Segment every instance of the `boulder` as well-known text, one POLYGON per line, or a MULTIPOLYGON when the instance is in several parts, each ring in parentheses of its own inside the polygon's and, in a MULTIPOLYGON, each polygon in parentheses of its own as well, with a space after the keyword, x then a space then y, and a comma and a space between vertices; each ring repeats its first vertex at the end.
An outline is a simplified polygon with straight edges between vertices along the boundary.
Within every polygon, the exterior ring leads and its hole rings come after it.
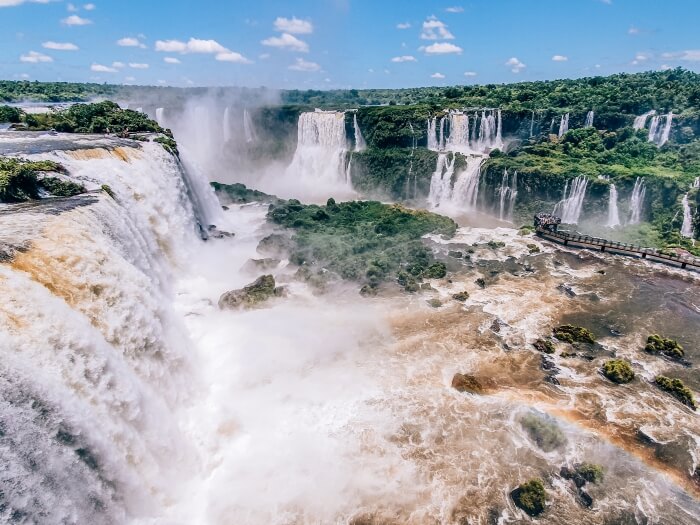
POLYGON ((220 297, 218 305, 222 309, 229 309, 250 308, 258 306, 273 297, 279 297, 285 295, 286 291, 284 287, 276 287, 275 278, 271 275, 263 275, 250 284, 241 289, 227 292, 220 297))
POLYGON ((533 343, 533 347, 537 350, 544 353, 549 354, 554 354, 555 350, 554 344, 550 341, 545 339, 538 339, 533 343))
POLYGON ((453 376, 451 387, 460 392, 467 392, 477 394, 483 394, 485 391, 485 385, 478 379, 472 375, 458 373, 453 376))
POLYGON ((534 517, 539 515, 545 510, 546 500, 546 494, 543 482, 540 478, 535 478, 521 485, 511 492, 511 497, 516 505, 530 516, 534 517))
POLYGON ((461 302, 465 302, 469 297, 469 296, 468 292, 464 291, 463 291, 452 295, 452 299, 461 302))

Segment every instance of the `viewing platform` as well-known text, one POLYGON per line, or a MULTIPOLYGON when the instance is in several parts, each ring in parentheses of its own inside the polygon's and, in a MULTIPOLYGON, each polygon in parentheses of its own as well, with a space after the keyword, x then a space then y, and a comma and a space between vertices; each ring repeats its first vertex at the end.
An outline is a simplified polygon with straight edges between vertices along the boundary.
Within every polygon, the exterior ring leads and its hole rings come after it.
POLYGON ((687 269, 700 272, 700 258, 689 256, 680 256, 661 252, 655 249, 583 235, 557 230, 562 219, 549 214, 537 214, 534 223, 536 230, 536 234, 543 239, 570 247, 587 249, 621 255, 629 256, 660 263, 683 269, 687 269))

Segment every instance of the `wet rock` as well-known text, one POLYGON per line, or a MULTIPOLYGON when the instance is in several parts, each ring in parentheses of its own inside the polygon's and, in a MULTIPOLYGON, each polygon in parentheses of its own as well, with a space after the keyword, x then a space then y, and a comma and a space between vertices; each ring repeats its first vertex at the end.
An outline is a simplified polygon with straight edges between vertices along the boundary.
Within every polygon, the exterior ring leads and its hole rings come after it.
POLYGON ((483 278, 479 278, 475 280, 475 284, 482 289, 484 289, 486 285, 486 283, 484 279, 483 278))
POLYGON ((597 270, 596 273, 603 275, 607 274, 606 273, 606 271, 601 269, 602 270, 597 270))
POLYGON ((219 239, 234 237, 236 234, 226 231, 220 230, 214 225, 209 225, 208 230, 208 238, 219 239))
POLYGON ((530 254, 534 254, 539 253, 541 252, 540 247, 535 244, 528 244, 527 247, 529 251, 530 254))
POLYGON ((465 302, 469 297, 469 296, 468 292, 464 291, 452 295, 452 299, 461 302, 465 302))
POLYGON ((559 386, 561 384, 555 375, 546 375, 544 379, 547 382, 551 384, 559 386))
POLYGON ((564 293, 570 297, 574 297, 577 295, 571 286, 563 283, 562 283, 557 286, 557 290, 558 290, 564 293))
POLYGON ((660 444, 656 439, 646 432, 641 428, 639 428, 636 433, 636 437, 639 442, 646 445, 651 446, 655 446, 660 444))
POLYGON ((257 306, 273 297, 285 296, 286 291, 284 287, 277 287, 273 275, 263 275, 250 284, 241 289, 227 292, 223 294, 219 300, 219 308, 226 309, 251 308, 257 306))
POLYGON ((533 517, 540 515, 545 510, 546 500, 546 494, 542 480, 538 478, 535 478, 521 485, 511 492, 511 497, 515 504, 529 515, 533 517))
POLYGON ((684 357, 684 349, 676 340, 668 339, 662 337, 656 334, 653 334, 648 337, 644 350, 648 353, 653 354, 660 354, 673 359, 679 360, 684 357))
POLYGON ((436 291, 436 289, 432 287, 433 286, 429 283, 424 283, 420 284, 420 290, 424 291, 428 291, 428 292, 432 291, 436 291))
POLYGON ((687 388, 681 380, 676 378, 670 378, 663 376, 657 376, 654 381, 657 387, 671 395, 679 401, 693 410, 696 410, 697 405, 692 392, 689 388, 687 388))
POLYGON ((460 259, 463 258, 463 253, 460 251, 449 251, 448 254, 449 257, 460 259))
POLYGON ((572 325, 563 325, 553 329, 554 337, 561 341, 573 344, 574 342, 578 342, 591 344, 595 343, 595 337, 588 329, 572 325))
POLYGON ((283 255, 285 255, 293 248, 293 241, 286 235, 274 233, 262 238, 257 247, 258 253, 272 257, 283 255))
POLYGON ((560 371, 556 366, 555 362, 551 360, 551 359, 544 355, 542 355, 541 358, 541 366, 542 370, 549 371, 556 373, 560 371))
POLYGON ((579 489, 578 494, 578 500, 581 505, 587 508, 588 508, 592 507, 593 503, 593 499, 592 498, 587 492, 582 489, 579 489))
POLYGON ((472 375, 456 373, 452 380, 451 387, 460 392, 467 392, 477 394, 483 394, 485 390, 484 386, 481 381, 472 375))
POLYGON ((426 301, 430 307, 434 308, 438 308, 442 306, 444 304, 439 299, 435 298, 426 301))
POLYGON ((556 351, 554 345, 550 340, 542 339, 538 339, 533 343, 533 347, 537 350, 546 354, 552 354, 556 351))
POLYGON ((495 333, 500 333, 502 325, 503 326, 505 326, 505 322, 504 324, 500 319, 494 319, 494 320, 490 326, 490 329, 495 333))
POLYGON ((534 411, 520 418, 520 424, 526 432, 528 436, 539 448, 545 452, 550 452, 554 450, 561 449, 566 445, 567 439, 557 424, 556 420, 548 415, 534 411))

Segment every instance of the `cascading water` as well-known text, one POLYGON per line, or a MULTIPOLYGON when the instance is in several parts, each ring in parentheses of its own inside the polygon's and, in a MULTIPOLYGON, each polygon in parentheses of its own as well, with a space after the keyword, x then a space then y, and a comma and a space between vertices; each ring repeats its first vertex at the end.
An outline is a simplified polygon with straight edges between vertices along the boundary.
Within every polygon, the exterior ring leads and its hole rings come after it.
POLYGON ((494 149, 503 149, 504 144, 502 138, 502 116, 500 110, 483 110, 480 117, 477 113, 470 119, 469 114, 461 111, 450 111, 449 116, 449 135, 442 149, 455 152, 459 152, 465 155, 485 154, 494 149))
POLYGON ((438 147, 440 151, 444 150, 445 148, 445 117, 442 117, 439 122, 439 132, 438 147))
POLYGON ((633 124, 633 129, 637 130, 645 129, 647 120, 651 116, 656 115, 656 110, 651 110, 635 118, 633 124))
POLYGON ((431 207, 437 208, 442 204, 451 200, 452 194, 452 178, 454 174, 454 165, 456 156, 454 154, 440 153, 438 157, 436 169, 432 176, 431 181, 428 202, 431 207))
POLYGON ((570 117, 569 113, 567 113, 561 117, 558 135, 561 138, 564 134, 568 132, 569 128, 569 117, 570 117))
POLYGON ((615 184, 610 184, 609 191, 608 216, 606 224, 607 228, 615 228, 621 224, 620 219, 618 207, 618 192, 615 184))
POLYGON ((436 132, 436 117, 427 120, 427 145, 428 149, 436 152, 439 148, 436 132))
POLYGON ((669 141, 672 125, 673 118, 673 114, 671 111, 665 118, 665 124, 658 142, 657 145, 662 146, 669 141))
POLYGON ((530 126, 530 131, 529 136, 531 139, 534 135, 535 114, 535 113, 534 109, 533 111, 532 109, 531 121, 530 126))
POLYGON ((584 126, 586 128, 591 128, 593 127, 594 119, 594 111, 590 110, 587 114, 584 126))
POLYGON ((361 132, 357 119, 357 113, 355 112, 353 116, 354 135, 355 143, 355 147, 354 152, 361 152, 365 150, 367 146, 364 138, 361 132))
POLYGON ((514 172, 511 178, 507 169, 504 172, 501 185, 498 191, 499 199, 499 220, 511 221, 517 196, 517 171, 514 172))
POLYGON ((405 197, 407 200, 417 197, 417 177, 413 173, 413 163, 415 151, 417 147, 417 140, 414 129, 410 121, 408 124, 412 137, 412 144, 409 163, 408 173, 405 188, 405 197), (413 177, 413 185, 411 182, 413 177))
POLYGON ((660 115, 654 115, 651 121, 648 136, 648 140, 660 147, 664 145, 669 140, 672 126, 673 117, 673 113, 671 112, 666 115, 658 116, 660 115))
POLYGON ((646 185, 644 181, 641 177, 638 177, 635 182, 630 199, 630 215, 629 224, 638 224, 641 220, 643 210, 646 191, 646 185))
POLYGON ((246 108, 244 108, 243 115, 243 122, 244 134, 246 142, 250 144, 257 140, 257 136, 249 110, 246 108))
POLYGON ((692 212, 689 200, 689 196, 686 192, 682 200, 683 214, 683 221, 682 226, 680 232, 683 237, 689 238, 693 238, 694 234, 692 222, 693 222, 692 212))
POLYGON ((578 224, 582 210, 588 182, 587 178, 583 176, 579 176, 572 181, 571 187, 567 181, 564 190, 562 199, 554 208, 553 214, 561 218, 563 224, 578 224))
POLYGON ((298 140, 294 158, 286 171, 288 179, 305 187, 313 198, 318 197, 329 197, 335 191, 347 192, 351 189, 348 184, 346 169, 346 154, 348 147, 345 129, 345 112, 315 110, 315 112, 305 112, 300 115, 298 123, 298 140))

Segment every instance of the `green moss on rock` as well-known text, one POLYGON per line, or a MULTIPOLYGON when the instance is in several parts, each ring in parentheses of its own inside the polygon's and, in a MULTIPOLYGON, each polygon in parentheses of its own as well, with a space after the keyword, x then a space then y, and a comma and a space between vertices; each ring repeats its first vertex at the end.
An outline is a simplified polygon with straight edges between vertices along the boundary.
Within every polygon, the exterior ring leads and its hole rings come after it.
POLYGON ((628 383, 634 379, 635 375, 630 365, 630 363, 624 360, 615 359, 604 362, 602 369, 603 374, 609 379, 614 382, 620 384, 628 383))
POLYGON ((255 307, 275 296, 280 296, 284 294, 284 289, 280 287, 276 287, 275 278, 271 275, 263 275, 250 284, 241 289, 227 292, 223 294, 219 300, 219 308, 224 309, 250 308, 255 307))
POLYGON ((682 403, 694 410, 696 410, 697 406, 692 391, 679 379, 662 376, 658 376, 655 380, 655 384, 664 391, 670 394, 682 403))
POLYGON ((576 342, 587 343, 591 344, 595 343, 595 337, 589 330, 585 328, 567 324, 554 328, 553 333, 558 340, 572 344, 576 342))
POLYGON ((550 340, 542 339, 537 339, 533 344, 534 348, 541 352, 548 354, 552 354, 556 351, 554 345, 550 340))
POLYGON ((511 497, 516 505, 530 516, 534 517, 539 515, 545 510, 546 502, 546 494, 543 481, 537 477, 521 485, 511 492, 511 497))
POLYGON ((85 188, 81 185, 55 177, 39 175, 49 172, 61 173, 66 171, 60 164, 50 161, 28 161, 21 159, 5 157, 0 157, 0 202, 7 203, 28 201, 40 198, 42 191, 57 196, 70 196, 86 192, 85 188))
POLYGON ((682 359, 684 356, 684 351, 682 346, 675 340, 664 338, 656 334, 653 334, 648 337, 646 345, 644 349, 647 352, 653 354, 660 354, 675 359, 682 359))

